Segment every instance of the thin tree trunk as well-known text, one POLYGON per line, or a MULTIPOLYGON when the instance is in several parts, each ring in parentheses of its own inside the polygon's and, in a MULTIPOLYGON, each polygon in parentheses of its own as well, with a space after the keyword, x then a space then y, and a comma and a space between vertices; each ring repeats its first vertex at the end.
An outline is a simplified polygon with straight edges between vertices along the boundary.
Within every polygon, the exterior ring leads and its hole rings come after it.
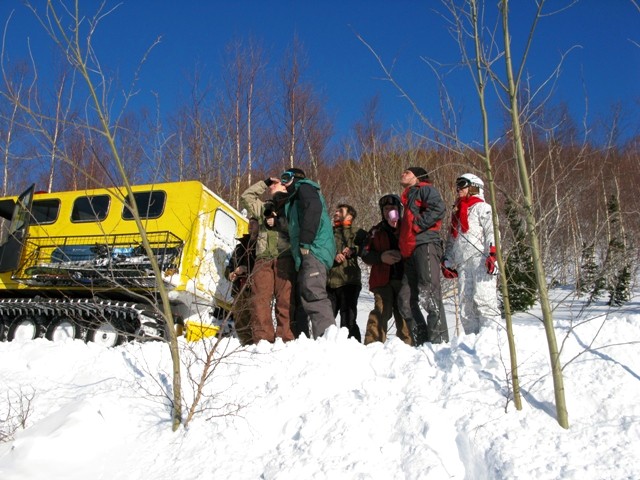
POLYGON ((514 404, 517 410, 521 410, 522 406, 519 383, 517 358, 508 291, 507 279, 505 273, 505 264, 502 254, 501 238, 499 232, 499 221, 497 209, 497 198, 491 161, 491 154, 489 136, 489 123, 485 99, 485 92, 487 76, 482 60, 480 33, 478 27, 478 17, 477 4, 475 0, 471 0, 472 14, 472 20, 474 31, 475 57, 476 61, 475 65, 477 73, 477 87, 482 121, 484 154, 482 158, 485 165, 485 173, 491 202, 494 207, 492 211, 492 219, 494 230, 494 241, 499 269, 502 273, 499 277, 502 296, 509 349, 514 404))
MULTIPOLYGON (((502 0, 501 4, 504 41, 506 74, 508 81, 508 93, 514 145, 521 186, 523 194, 526 228, 531 248, 537 286, 550 357, 556 405, 557 422, 564 428, 569 427, 563 378, 558 349, 553 323, 552 309, 549 298, 544 268, 540 251, 540 244, 536 228, 536 220, 533 207, 533 198, 530 185, 530 179, 527 169, 520 122, 516 83, 513 72, 508 21, 508 0, 502 0)), ((540 9, 544 1, 539 4, 540 9)))
MULTIPOLYGON (((130 199, 134 198, 132 189, 110 125, 107 112, 104 108, 91 76, 90 70, 80 46, 81 42, 79 23, 80 19, 79 6, 79 0, 75 1, 75 20, 74 37, 68 37, 52 1, 48 0, 47 5, 48 18, 52 21, 51 33, 54 33, 54 39, 64 50, 70 63, 82 76, 86 84, 97 115, 100 123, 100 130, 107 142, 124 184, 127 194, 130 199)), ((176 332, 167 291, 162 282, 162 273, 153 253, 135 202, 130 205, 134 220, 141 237, 143 246, 151 264, 155 276, 158 280, 157 286, 162 302, 164 319, 167 323, 166 331, 169 338, 169 346, 172 359, 173 374, 173 398, 172 429, 176 432, 182 421, 182 396, 180 366, 180 360, 176 332)))
MULTIPOLYGON (((241 167, 241 146, 240 123, 240 106, 239 91, 236 92, 234 119, 235 125, 235 145, 236 167, 236 174, 234 182, 234 205, 239 205, 240 191, 241 167)), ((240 86, 237 87, 239 90, 240 86)))
POLYGON ((252 80, 249 86, 249 95, 247 109, 247 185, 253 185, 252 178, 252 154, 253 150, 252 139, 252 125, 253 103, 253 95, 254 85, 252 80))
POLYGON ((17 100, 14 104, 9 123, 7 126, 5 142, 5 146, 3 154, 3 174, 2 195, 5 196, 7 195, 8 186, 9 170, 9 163, 12 140, 13 130, 15 126, 15 119, 17 114, 18 104, 17 100))

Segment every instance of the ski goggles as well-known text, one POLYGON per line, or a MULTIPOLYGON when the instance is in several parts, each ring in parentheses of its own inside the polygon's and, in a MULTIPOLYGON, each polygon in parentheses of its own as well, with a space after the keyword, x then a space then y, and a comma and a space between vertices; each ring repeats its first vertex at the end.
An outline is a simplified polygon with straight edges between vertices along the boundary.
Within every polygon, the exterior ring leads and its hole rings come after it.
POLYGON ((292 180, 292 179, 294 176, 295 175, 291 172, 287 171, 283 173, 282 173, 280 177, 280 180, 282 184, 285 184, 292 180))
POLYGON ((282 184, 286 184, 290 182, 293 178, 304 178, 304 176, 296 172, 286 171, 281 174, 280 179, 280 180, 282 184))
POLYGON ((458 178, 456 181, 456 188, 457 190, 461 190, 463 189, 471 186, 471 182, 468 179, 464 178, 458 178))

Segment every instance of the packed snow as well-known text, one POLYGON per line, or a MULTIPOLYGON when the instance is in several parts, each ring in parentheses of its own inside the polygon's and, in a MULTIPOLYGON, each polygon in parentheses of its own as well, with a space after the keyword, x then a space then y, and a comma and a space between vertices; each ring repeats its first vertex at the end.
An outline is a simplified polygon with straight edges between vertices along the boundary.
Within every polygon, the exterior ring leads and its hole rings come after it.
MULTIPOLYGON (((555 329, 561 353, 570 429, 563 429, 556 421, 555 397, 544 328, 537 310, 515 316, 514 329, 523 402, 520 412, 513 406, 507 338, 503 325, 488 325, 477 335, 456 335, 454 307, 450 297, 447 304, 452 340, 449 344, 409 347, 393 336, 386 342, 365 346, 348 337, 345 329, 332 328, 321 339, 240 347, 236 339, 223 339, 220 355, 189 425, 172 432, 170 403, 172 371, 169 348, 163 343, 129 344, 110 349, 76 340, 56 343, 45 340, 0 342, 0 374, 3 400, 0 404, 1 433, 13 432, 12 438, 0 444, 0 478, 4 480, 62 479, 69 480, 106 479, 574 479, 640 479, 640 354, 640 307, 638 294, 624 307, 612 310, 603 299, 588 306, 568 289, 553 289, 555 329)), ((192 378, 199 375, 210 341, 189 344, 181 337, 184 425, 195 394, 192 378)), ((373 300, 365 288, 360 298, 358 321, 363 331, 373 300)))

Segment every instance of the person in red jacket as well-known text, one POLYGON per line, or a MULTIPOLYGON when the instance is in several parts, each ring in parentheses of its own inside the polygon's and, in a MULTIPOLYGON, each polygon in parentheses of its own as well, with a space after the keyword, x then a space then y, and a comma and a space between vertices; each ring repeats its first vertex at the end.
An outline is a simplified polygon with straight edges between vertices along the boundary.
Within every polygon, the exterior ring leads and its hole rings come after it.
POLYGON ((366 328, 364 345, 378 341, 385 342, 387 337, 389 319, 393 316, 395 320, 396 336, 409 345, 413 345, 408 325, 400 314, 398 306, 399 293, 404 272, 398 245, 400 213, 402 209, 400 198, 392 193, 380 197, 379 204, 383 220, 369 230, 361 258, 366 264, 371 265, 369 280, 369 289, 374 295, 374 309, 370 312, 366 328))
POLYGON ((430 182, 426 170, 420 167, 411 167, 403 171, 400 184, 405 188, 401 196, 401 201, 404 209, 400 229, 399 246, 405 268, 400 295, 400 313, 409 322, 415 346, 419 346, 427 342, 436 343, 449 342, 449 335, 441 290, 440 277, 443 248, 440 233, 441 224, 445 214, 445 205, 440 194, 430 182), (427 312, 426 322, 421 309, 427 312))

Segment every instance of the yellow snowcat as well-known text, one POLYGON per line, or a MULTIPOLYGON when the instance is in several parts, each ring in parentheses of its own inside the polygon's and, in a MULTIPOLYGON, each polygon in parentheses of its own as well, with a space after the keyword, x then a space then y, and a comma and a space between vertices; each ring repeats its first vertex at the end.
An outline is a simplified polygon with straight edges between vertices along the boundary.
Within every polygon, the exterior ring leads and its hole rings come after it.
POLYGON ((128 197, 124 188, 105 188, 38 194, 32 186, 17 197, 0 198, 0 213, 6 227, 0 247, 0 340, 47 338, 53 341, 74 338, 114 346, 124 341, 166 338, 166 326, 159 307, 158 285, 161 281, 168 290, 174 321, 195 339, 217 331, 231 304, 231 285, 223 273, 238 238, 247 231, 247 218, 198 181, 187 181, 133 186, 133 199, 128 197), (145 250, 130 207, 134 200, 163 278, 156 278, 145 250))

